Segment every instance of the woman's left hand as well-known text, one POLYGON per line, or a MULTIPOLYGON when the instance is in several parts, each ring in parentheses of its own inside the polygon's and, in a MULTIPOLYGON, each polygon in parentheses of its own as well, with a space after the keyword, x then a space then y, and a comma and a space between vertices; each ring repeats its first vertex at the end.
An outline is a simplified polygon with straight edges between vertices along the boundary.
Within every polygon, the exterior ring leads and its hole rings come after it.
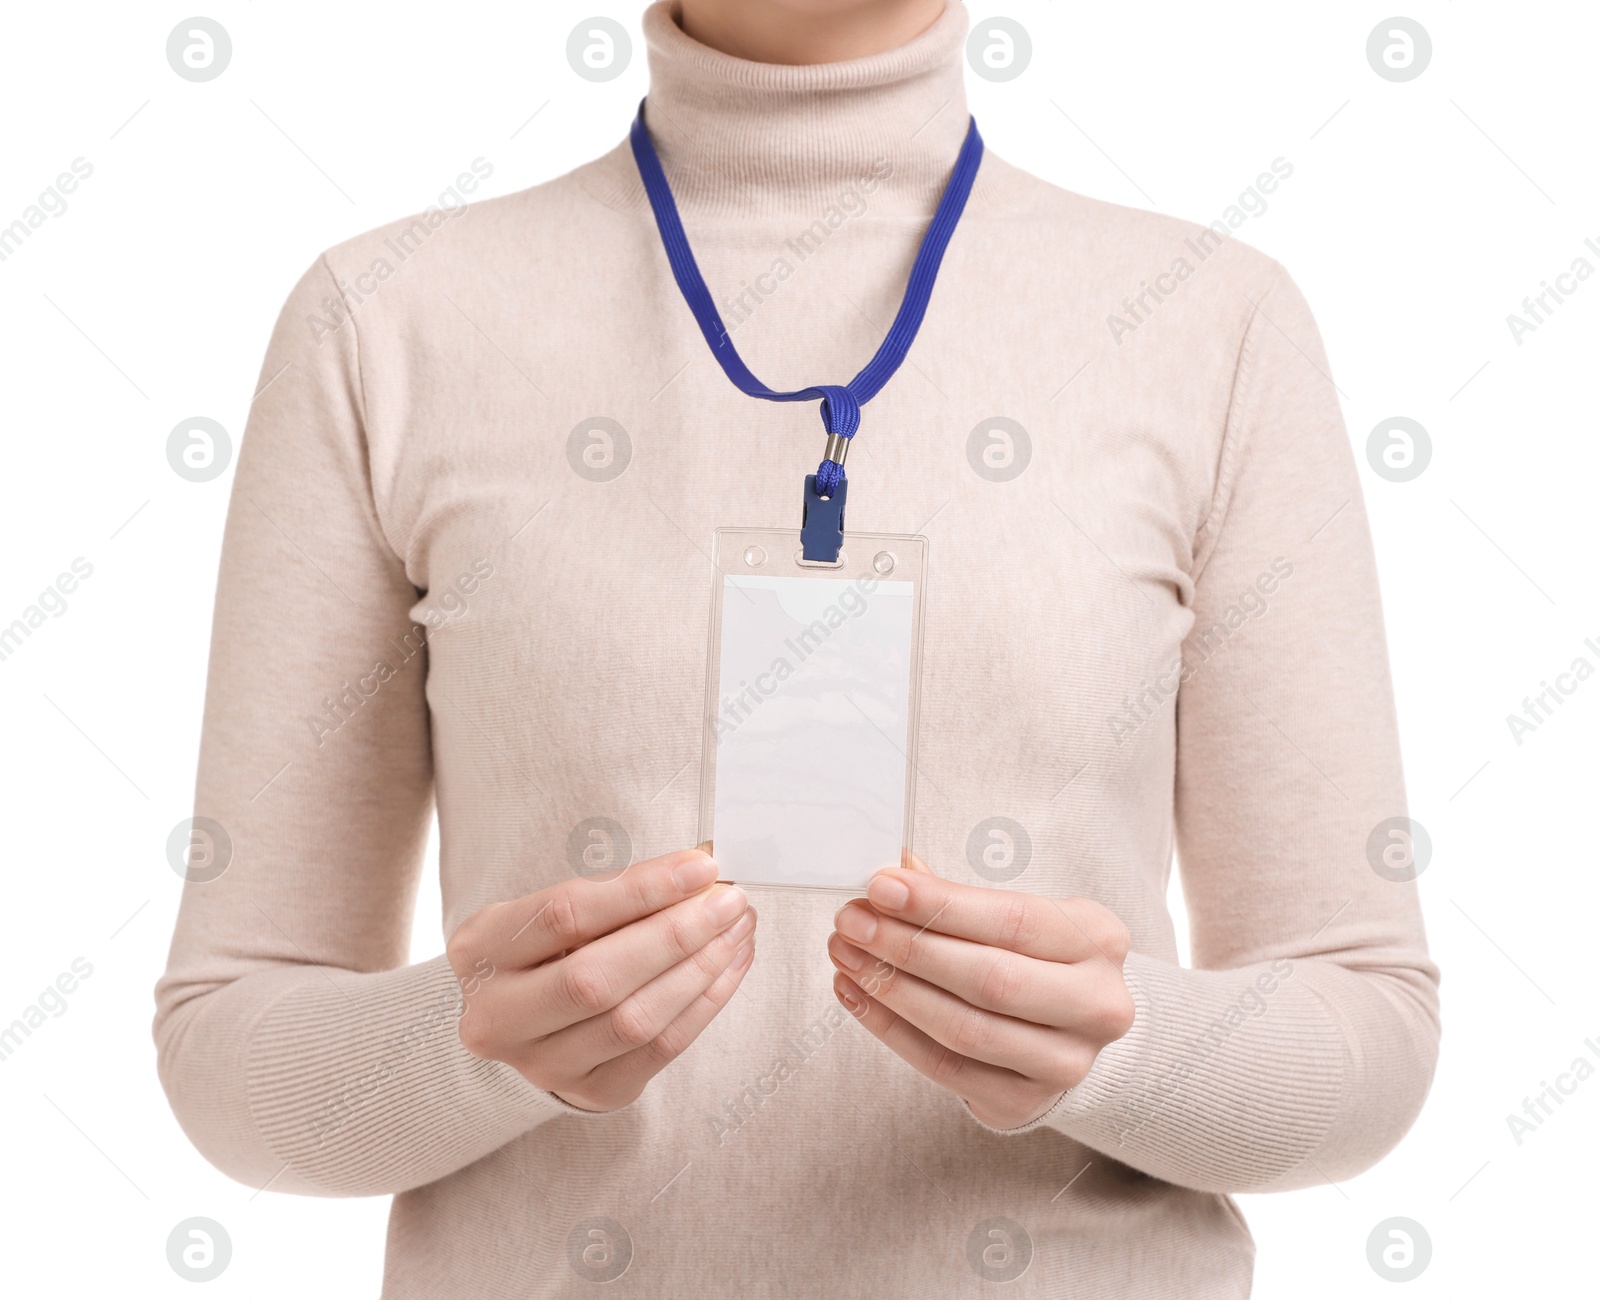
POLYGON ((1088 899, 1054 899, 1021 892, 969 886, 945 880, 915 861, 913 867, 880 871, 869 883, 867 900, 854 900, 839 911, 829 945, 836 996, 864 1027, 920 1072, 965 1100, 978 1120, 998 1128, 1016 1127, 1042 1115, 1085 1077, 1101 1049, 1129 1032, 1135 1009, 1121 972, 1129 944, 1128 930, 1110 910, 1088 899))

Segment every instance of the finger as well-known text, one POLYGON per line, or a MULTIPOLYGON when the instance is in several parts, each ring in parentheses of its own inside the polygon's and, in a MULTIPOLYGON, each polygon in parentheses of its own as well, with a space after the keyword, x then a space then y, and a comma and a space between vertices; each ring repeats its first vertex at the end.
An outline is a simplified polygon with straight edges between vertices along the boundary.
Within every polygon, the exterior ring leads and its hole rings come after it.
POLYGON ((974 1006, 1047 1026, 1090 1029, 1084 1009, 1102 967, 1044 961, 1007 950, 956 938, 879 915, 871 906, 856 902, 841 909, 834 920, 838 931, 829 941, 829 954, 854 974, 877 958, 939 987, 974 1006))
POLYGON ((452 945, 464 948, 473 961, 483 957, 501 969, 529 968, 678 902, 709 886, 718 877, 718 864, 699 850, 684 850, 636 864, 609 878, 578 878, 481 911, 462 926, 452 938, 452 945))
POLYGON ((745 948, 753 943, 757 918, 755 908, 747 908, 739 919, 696 952, 640 987, 610 1010, 543 1037, 526 1054, 523 1061, 529 1071, 547 1075, 569 1072, 574 1079, 581 1079, 598 1065, 628 1054, 654 1041, 743 956, 745 948))
POLYGON ((580 1086, 588 1096, 591 1092, 606 1105, 613 1107, 626 1104, 639 1095, 645 1084, 691 1045, 733 997, 754 962, 754 936, 744 942, 731 963, 712 984, 699 994, 664 1030, 648 1043, 594 1068, 580 1086))
POLYGON ((869 882, 867 898, 880 913, 949 935, 1051 961, 1072 962, 1102 956, 1118 965, 1126 953, 1127 933, 1109 911, 1085 900, 1058 900, 1021 892, 959 884, 934 875, 901 869, 879 871, 869 882))
POLYGON ((1035 1079, 1054 1078, 1083 1063, 1081 1050, 1070 1035, 978 1008, 922 980, 882 963, 883 974, 873 967, 857 974, 835 965, 860 990, 952 1052, 1035 1079))
POLYGON ((869 1032, 927 1078, 963 1097, 1015 1098, 1020 1105, 1036 1093, 1035 1085, 1016 1072, 969 1058, 941 1044, 866 993, 843 973, 835 975, 834 992, 847 1011, 869 1032))
POLYGON ((494 1035, 502 1041, 533 1040, 612 1010, 653 979, 699 952, 711 940, 737 922, 748 909, 747 895, 736 886, 720 884, 582 946, 566 956, 529 970, 508 971, 483 987, 476 1010, 492 1022, 494 1035))

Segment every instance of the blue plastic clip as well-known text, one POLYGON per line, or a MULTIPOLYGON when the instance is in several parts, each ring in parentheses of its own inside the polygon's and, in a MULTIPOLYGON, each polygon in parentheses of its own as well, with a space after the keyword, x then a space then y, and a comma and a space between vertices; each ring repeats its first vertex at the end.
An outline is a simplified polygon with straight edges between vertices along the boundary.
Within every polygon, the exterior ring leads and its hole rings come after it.
POLYGON ((805 479, 802 537, 803 558, 809 562, 837 563, 843 542, 844 510, 847 492, 847 482, 841 482, 831 497, 825 498, 818 494, 815 474, 808 474, 805 479))

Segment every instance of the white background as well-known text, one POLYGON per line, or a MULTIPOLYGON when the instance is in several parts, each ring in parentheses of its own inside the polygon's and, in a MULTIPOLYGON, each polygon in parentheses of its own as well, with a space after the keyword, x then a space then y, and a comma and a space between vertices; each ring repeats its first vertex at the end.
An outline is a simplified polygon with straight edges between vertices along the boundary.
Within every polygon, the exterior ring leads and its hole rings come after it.
MULTIPOLYGON (((1405 85, 1379 79, 1364 57, 1368 32, 1395 11, 1366 3, 1059 4, 1022 0, 971 12, 1014 17, 1032 33, 1033 64, 1007 84, 969 78, 972 105, 995 152, 1071 190, 1209 222, 1279 155, 1295 172, 1240 235, 1285 262, 1318 313, 1358 453, 1378 546, 1412 805, 1435 845, 1422 885, 1434 955, 1444 970, 1445 1046, 1431 1101, 1412 1134, 1379 1168, 1345 1185, 1242 1201, 1260 1245, 1257 1295, 1277 1298, 1392 1294, 1365 1259, 1368 1231, 1393 1214, 1425 1225, 1434 1262, 1400 1294, 1424 1297, 1594 1288, 1594 1174, 1600 1079, 1590 1080, 1519 1146, 1505 1119, 1600 1036, 1593 815, 1600 681, 1589 682, 1519 747, 1504 720, 1600 636, 1593 567, 1597 444, 1593 398, 1600 283, 1588 282, 1519 347, 1505 317, 1600 237, 1595 159, 1600 15, 1588 4, 1407 3, 1434 40, 1432 65, 1405 85), (1433 437, 1433 461, 1415 481, 1394 485, 1365 468, 1366 433, 1393 414, 1419 419, 1433 437)), ((230 477, 190 484, 167 467, 167 432, 196 413, 241 431, 269 330, 289 287, 322 248, 426 205, 478 156, 495 168, 484 193, 508 193, 557 175, 619 142, 647 81, 640 43, 620 79, 592 85, 568 69, 565 39, 581 18, 604 12, 637 31, 638 4, 217 4, 203 10, 232 34, 233 63, 210 84, 181 81, 165 62, 167 33, 192 11, 135 0, 112 5, 9 4, 0 36, 0 224, 9 222, 79 156, 94 174, 0 270, 0 421, 5 433, 0 622, 8 622, 79 555, 95 566, 68 606, 0 666, 8 891, 0 958, 0 1024, 82 956, 95 972, 0 1070, 6 1153, 0 1200, 7 1294, 193 1295, 164 1258, 172 1225, 198 1213, 227 1226, 235 1258, 208 1296, 375 1295, 387 1202, 304 1200, 238 1186, 209 1168, 184 1142, 157 1084, 148 1024, 180 885, 164 854, 168 833, 190 810, 212 592, 230 477)), ((425 886, 415 955, 439 951, 437 897, 425 886)))

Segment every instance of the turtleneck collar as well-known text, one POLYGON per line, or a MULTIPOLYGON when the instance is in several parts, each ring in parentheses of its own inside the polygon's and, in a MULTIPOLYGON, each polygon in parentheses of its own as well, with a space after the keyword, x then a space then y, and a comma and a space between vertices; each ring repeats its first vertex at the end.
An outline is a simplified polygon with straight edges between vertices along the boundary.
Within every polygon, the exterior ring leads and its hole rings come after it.
MULTIPOLYGON (((677 0, 658 0, 642 16, 651 76, 644 118, 681 211, 699 217, 777 215, 819 211, 865 177, 873 177, 872 208, 878 214, 930 218, 946 183, 969 123, 963 79, 963 55, 968 23, 964 4, 953 0, 932 26, 904 46, 861 59, 813 65, 779 65, 745 60, 711 49, 686 35, 676 21, 677 0)), ((644 201, 635 175, 628 203, 644 201)))

